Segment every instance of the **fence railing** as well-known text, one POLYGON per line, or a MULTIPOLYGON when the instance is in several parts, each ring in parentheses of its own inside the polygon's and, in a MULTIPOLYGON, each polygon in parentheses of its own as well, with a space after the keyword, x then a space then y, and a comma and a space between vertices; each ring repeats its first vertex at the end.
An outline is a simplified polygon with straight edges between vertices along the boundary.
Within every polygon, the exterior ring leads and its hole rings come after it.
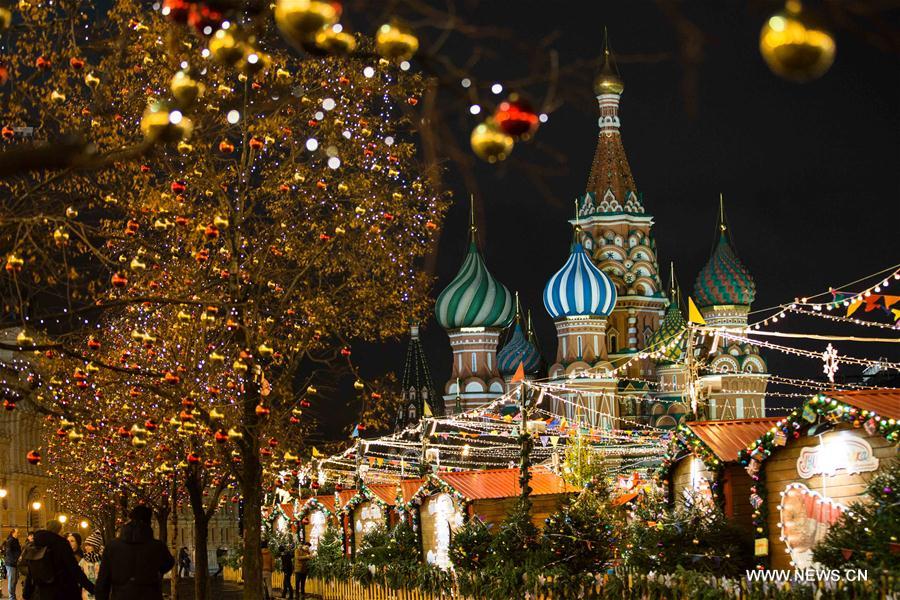
MULTIPOLYGON (((473 600, 462 595, 454 584, 439 594, 434 594, 415 589, 392 589, 378 584, 364 585, 355 580, 326 582, 322 580, 309 578, 306 584, 306 593, 325 600, 473 600)), ((616 590, 604 589, 604 584, 600 581, 582 591, 584 599, 625 598, 680 600, 691 600, 697 597, 696 581, 692 582, 681 580, 665 586, 655 585, 656 578, 632 573, 623 575, 619 581, 623 584, 616 590)), ((745 579, 727 580, 711 577, 703 583, 707 597, 728 598, 739 600, 759 600, 791 597, 790 589, 800 587, 787 582, 751 588, 745 579)), ((869 598, 881 600, 900 600, 898 593, 898 581, 891 577, 884 577, 864 583, 848 584, 843 582, 827 586, 819 583, 809 596, 824 599, 843 598, 869 598)), ((226 567, 223 574, 226 581, 243 582, 241 569, 226 567)), ((272 588, 278 593, 283 587, 284 574, 275 571, 272 575, 272 588)), ((561 600, 551 592, 540 592, 529 597, 533 600, 561 600)))

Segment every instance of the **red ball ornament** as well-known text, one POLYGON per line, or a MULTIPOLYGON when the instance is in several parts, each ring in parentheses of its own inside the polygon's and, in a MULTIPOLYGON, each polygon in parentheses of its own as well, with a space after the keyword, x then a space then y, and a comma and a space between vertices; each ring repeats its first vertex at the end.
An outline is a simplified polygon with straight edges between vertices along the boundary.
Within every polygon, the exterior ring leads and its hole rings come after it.
POLYGON ((39 464, 42 459, 40 452, 37 450, 31 450, 26 454, 26 459, 30 464, 35 465, 39 464))
POLYGON ((511 94, 508 99, 500 103, 494 114, 494 119, 499 128, 505 133, 516 138, 529 138, 537 128, 539 123, 539 117, 529 102, 515 94, 511 94))
POLYGON ((187 22, 191 26, 199 33, 205 35, 212 35, 213 32, 219 29, 224 19, 223 13, 204 5, 193 4, 190 8, 187 18, 187 22))
POLYGON ((162 6, 162 14, 175 22, 182 23, 186 23, 191 7, 191 3, 185 0, 164 0, 162 6))

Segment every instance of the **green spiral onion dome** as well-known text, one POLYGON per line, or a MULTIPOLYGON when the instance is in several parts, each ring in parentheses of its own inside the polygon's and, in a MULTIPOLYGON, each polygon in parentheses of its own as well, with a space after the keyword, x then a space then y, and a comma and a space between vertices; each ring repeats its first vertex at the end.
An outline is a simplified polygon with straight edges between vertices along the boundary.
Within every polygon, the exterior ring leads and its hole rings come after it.
POLYGON ((435 314, 440 325, 446 329, 456 329, 467 327, 503 328, 509 325, 514 317, 515 307, 513 296, 509 290, 489 273, 474 241, 471 241, 467 255, 457 275, 438 297, 435 306, 435 314))
POLYGON ((645 351, 654 352, 662 351, 662 356, 656 359, 659 364, 677 363, 681 358, 684 350, 686 330, 686 321, 677 303, 671 301, 658 330, 653 333, 647 341, 645 351))
POLYGON ((747 306, 751 305, 755 297, 755 284, 748 270, 736 255, 728 241, 724 230, 717 245, 708 262, 699 273, 693 289, 693 297, 698 307, 737 305, 747 306))

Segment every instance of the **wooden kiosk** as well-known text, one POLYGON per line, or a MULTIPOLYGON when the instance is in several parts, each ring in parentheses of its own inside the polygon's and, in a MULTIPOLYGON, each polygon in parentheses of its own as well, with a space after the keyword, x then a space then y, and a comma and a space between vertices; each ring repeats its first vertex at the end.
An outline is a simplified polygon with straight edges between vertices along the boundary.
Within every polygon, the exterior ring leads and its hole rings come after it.
POLYGON ((769 431, 752 442, 741 452, 740 459, 754 480, 749 497, 756 531, 756 555, 774 569, 804 569, 813 566, 812 549, 825 535, 828 529, 853 502, 864 500, 866 483, 896 459, 900 437, 900 392, 893 390, 860 390, 848 392, 833 392, 816 395, 775 424, 769 431))

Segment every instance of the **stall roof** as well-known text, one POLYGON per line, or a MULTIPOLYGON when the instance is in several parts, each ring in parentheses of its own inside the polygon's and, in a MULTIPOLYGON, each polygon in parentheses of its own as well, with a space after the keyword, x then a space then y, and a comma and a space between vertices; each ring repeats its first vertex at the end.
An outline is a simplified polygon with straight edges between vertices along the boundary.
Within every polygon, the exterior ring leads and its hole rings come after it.
POLYGON ((414 479, 404 479, 399 482, 403 502, 409 502, 409 501, 421 487, 425 480, 421 478, 416 478, 414 479))
POLYGON ((389 506, 392 506, 396 504, 397 494, 397 485, 393 484, 373 484, 368 486, 369 489, 372 493, 389 506))
MULTIPOLYGON (((335 512, 335 494, 325 494, 308 498, 302 503, 301 507, 305 506, 311 502, 314 499, 320 504, 324 506, 330 511, 335 512)), ((338 502, 339 500, 338 510, 346 504, 356 493, 356 489, 338 491, 338 502)))
POLYGON ((900 420, 900 390, 889 389, 891 390, 860 390, 833 392, 827 392, 823 395, 850 405, 862 410, 867 410, 883 417, 900 420))
POLYGON ((775 418, 762 418, 721 421, 717 420, 688 422, 686 426, 721 460, 727 462, 736 462, 740 451, 771 429, 779 419, 775 418))
MULTIPOLYGON (((519 475, 519 469, 496 469, 476 471, 450 472, 439 472, 437 476, 461 494, 471 500, 513 497, 520 494, 519 475)), ((544 467, 532 467, 531 472, 532 477, 529 485, 532 489, 532 495, 539 495, 573 493, 579 493, 581 489, 566 483, 563 478, 544 467)))

